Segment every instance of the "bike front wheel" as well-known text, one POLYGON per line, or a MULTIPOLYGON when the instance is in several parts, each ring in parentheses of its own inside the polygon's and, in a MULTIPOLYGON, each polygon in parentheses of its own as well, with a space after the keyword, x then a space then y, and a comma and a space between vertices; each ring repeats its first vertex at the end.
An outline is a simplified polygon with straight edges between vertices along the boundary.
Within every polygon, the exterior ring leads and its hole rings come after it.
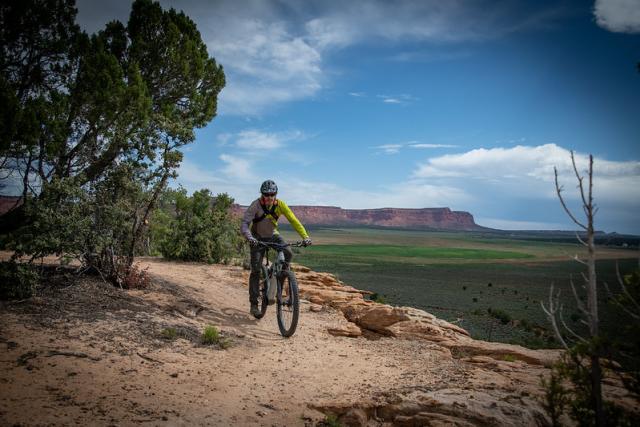
POLYGON ((289 337, 294 334, 298 323, 299 313, 299 299, 297 281, 293 271, 283 271, 278 281, 277 306, 277 317, 279 329, 282 336, 289 337))
POLYGON ((268 279, 268 270, 266 266, 262 265, 260 270, 258 302, 259 314, 254 316, 255 318, 260 319, 265 315, 267 309, 268 303, 268 297, 267 293, 269 277, 268 279))

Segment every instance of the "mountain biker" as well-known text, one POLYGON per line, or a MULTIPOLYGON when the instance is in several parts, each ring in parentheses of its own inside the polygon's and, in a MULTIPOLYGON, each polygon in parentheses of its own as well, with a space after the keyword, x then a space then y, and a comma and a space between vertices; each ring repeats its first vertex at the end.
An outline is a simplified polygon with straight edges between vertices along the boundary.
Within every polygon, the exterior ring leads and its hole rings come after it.
MULTIPOLYGON (((252 202, 245 212, 241 224, 241 231, 251 246, 250 252, 251 256, 251 272, 249 282, 249 290, 250 310, 252 315, 259 315, 258 303, 259 291, 259 279, 261 264, 265 251, 265 247, 258 244, 259 241, 272 243, 285 244, 284 240, 279 234, 277 226, 279 217, 284 215, 303 240, 303 245, 307 246, 312 244, 307 231, 284 201, 276 198, 278 190, 276 183, 271 180, 266 180, 261 185, 260 189, 261 197, 252 202)), ((293 255, 289 247, 283 247, 285 262, 283 269, 288 269, 293 255)))

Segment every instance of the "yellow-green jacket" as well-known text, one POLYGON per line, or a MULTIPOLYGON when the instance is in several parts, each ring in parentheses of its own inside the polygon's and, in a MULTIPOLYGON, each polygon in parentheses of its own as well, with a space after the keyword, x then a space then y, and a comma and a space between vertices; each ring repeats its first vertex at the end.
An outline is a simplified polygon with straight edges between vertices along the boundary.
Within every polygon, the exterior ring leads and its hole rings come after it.
POLYGON ((269 206, 263 205, 261 198, 257 198, 245 211, 241 225, 241 232, 247 238, 253 237, 268 238, 278 233, 277 223, 279 218, 284 215, 303 240, 309 237, 307 231, 284 201, 276 199, 273 205, 269 206))

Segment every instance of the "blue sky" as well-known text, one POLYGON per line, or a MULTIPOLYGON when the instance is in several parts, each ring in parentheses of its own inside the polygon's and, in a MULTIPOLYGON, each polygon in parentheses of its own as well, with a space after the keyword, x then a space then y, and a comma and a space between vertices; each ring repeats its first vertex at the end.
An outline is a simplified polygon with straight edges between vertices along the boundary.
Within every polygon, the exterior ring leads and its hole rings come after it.
MULTIPOLYGON (((595 158, 596 227, 603 230, 640 234, 640 75, 635 65, 640 61, 640 0, 564 1, 324 1, 162 0, 161 5, 182 10, 196 22, 211 55, 226 69, 227 85, 220 96, 218 116, 205 128, 198 130, 195 143, 187 147, 177 183, 192 191, 207 187, 215 193, 226 192, 244 205, 253 200, 263 179, 274 179, 280 187, 280 197, 290 204, 329 205, 351 208, 407 207, 442 207, 470 211, 480 225, 505 229, 575 229, 562 210, 553 186, 553 167, 557 166, 571 206, 578 208, 575 180, 571 173, 569 151, 574 149, 581 171, 590 152, 595 158)), ((106 2, 78 0, 79 23, 91 33, 112 19, 127 20, 131 2, 125 0, 106 2)))

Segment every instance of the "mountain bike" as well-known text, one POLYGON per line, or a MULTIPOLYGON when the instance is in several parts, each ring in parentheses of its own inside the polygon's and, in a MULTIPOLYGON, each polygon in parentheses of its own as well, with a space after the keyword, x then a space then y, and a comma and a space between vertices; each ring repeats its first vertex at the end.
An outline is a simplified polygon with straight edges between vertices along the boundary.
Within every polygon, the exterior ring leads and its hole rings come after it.
POLYGON ((258 241, 259 245, 265 247, 264 260, 261 264, 261 268, 259 281, 260 285, 258 302, 259 312, 255 317, 259 319, 265 315, 268 305, 277 303, 277 320, 279 329, 282 336, 289 337, 295 333, 299 316, 299 298, 297 282, 294 272, 289 269, 283 269, 285 258, 282 249, 289 246, 294 247, 306 246, 301 242, 282 244, 258 241), (270 249, 276 250, 275 260, 270 264, 268 255, 270 249))

